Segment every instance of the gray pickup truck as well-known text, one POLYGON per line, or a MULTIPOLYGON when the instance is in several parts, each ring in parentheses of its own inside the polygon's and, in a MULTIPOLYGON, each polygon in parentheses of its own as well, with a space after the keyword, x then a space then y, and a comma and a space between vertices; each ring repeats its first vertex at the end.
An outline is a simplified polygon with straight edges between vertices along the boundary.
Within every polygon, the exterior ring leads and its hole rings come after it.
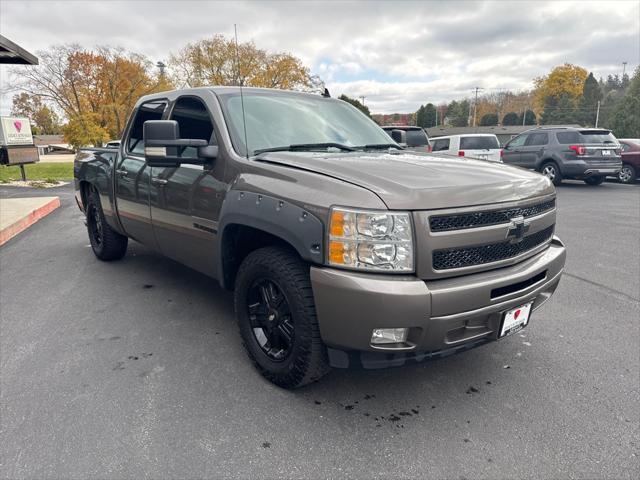
POLYGON ((528 324, 532 312, 545 303, 557 288, 565 263, 565 247, 555 235, 556 195, 551 181, 540 174, 515 167, 464 158, 435 158, 402 150, 380 127, 346 102, 320 95, 254 88, 214 87, 167 92, 140 98, 130 118, 119 149, 93 149, 80 152, 75 161, 76 198, 85 218, 94 255, 105 261, 123 258, 130 238, 218 280, 225 288, 233 290, 238 325, 247 353, 263 376, 283 388, 297 387, 321 378, 332 366, 374 368, 400 365, 453 354, 514 333, 528 324))

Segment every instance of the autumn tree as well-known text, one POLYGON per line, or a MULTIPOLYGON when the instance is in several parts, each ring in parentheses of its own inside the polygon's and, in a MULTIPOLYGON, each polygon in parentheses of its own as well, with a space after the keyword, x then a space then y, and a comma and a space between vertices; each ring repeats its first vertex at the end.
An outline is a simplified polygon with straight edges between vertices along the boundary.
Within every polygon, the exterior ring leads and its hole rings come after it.
POLYGON ((124 128, 126 120, 138 98, 144 95, 170 89, 171 85, 164 76, 154 76, 152 63, 145 57, 119 48, 103 47, 92 50, 85 49, 77 45, 70 44, 53 47, 46 51, 37 52, 41 63, 36 67, 19 67, 13 70, 16 81, 13 87, 52 103, 63 113, 68 123, 64 128, 65 138, 74 146, 91 144, 99 145, 106 140, 120 137, 124 128))
POLYGON ((582 96, 584 83, 588 75, 584 68, 566 63, 565 64, 554 68, 548 75, 534 79, 535 88, 533 92, 534 104, 535 109, 539 112, 545 110, 549 111, 559 104, 560 100, 570 108, 578 108, 580 99, 582 96))
POLYGON ((319 78, 311 75, 309 69, 297 58, 290 54, 282 52, 270 53, 257 47, 253 42, 247 42, 236 45, 234 41, 221 35, 214 35, 213 37, 190 43, 176 53, 170 55, 169 65, 172 69, 175 83, 180 86, 195 87, 213 85, 237 85, 272 88, 303 90, 319 89, 322 83, 319 78))
POLYGON ((347 96, 347 95, 343 94, 338 98, 352 105, 357 108, 361 111, 366 115, 370 117, 372 117, 371 116, 369 108, 362 103, 358 100, 347 96))
POLYGON ((52 108, 45 103, 41 97, 23 92, 13 96, 11 114, 15 116, 22 116, 30 119, 33 129, 33 133, 44 135, 58 134, 62 132, 59 117, 52 108))

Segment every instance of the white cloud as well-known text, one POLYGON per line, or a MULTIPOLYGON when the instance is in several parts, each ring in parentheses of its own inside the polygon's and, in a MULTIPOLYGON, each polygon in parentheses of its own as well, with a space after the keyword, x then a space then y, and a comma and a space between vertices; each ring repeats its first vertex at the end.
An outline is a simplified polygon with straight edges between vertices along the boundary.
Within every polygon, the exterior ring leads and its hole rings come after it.
MULTIPOLYGON (((272 2, 104 1, 0 2, 0 29, 4 35, 33 52, 57 43, 75 42, 89 47, 100 44, 118 45, 144 54, 154 61, 167 59, 169 54, 187 43, 218 33, 232 36, 234 23, 238 25, 240 41, 253 40, 260 47, 276 51, 288 51, 302 59, 313 71, 323 77, 334 95, 366 96, 366 102, 374 112, 413 111, 422 103, 469 96, 471 87, 524 89, 530 87, 533 78, 547 73, 553 66, 566 62, 576 63, 594 72, 597 77, 620 72, 622 61, 627 61, 630 69, 640 63, 640 4, 636 2, 396 2, 272 2)), ((2 107, 6 109, 10 99, 2 98, 2 107)))

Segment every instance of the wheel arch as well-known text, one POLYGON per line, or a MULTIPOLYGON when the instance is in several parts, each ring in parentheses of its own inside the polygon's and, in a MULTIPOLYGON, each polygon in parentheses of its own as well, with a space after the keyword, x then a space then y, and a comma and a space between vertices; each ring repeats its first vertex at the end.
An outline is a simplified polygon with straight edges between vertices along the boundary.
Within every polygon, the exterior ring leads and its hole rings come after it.
POLYGON ((221 211, 219 227, 219 239, 217 248, 218 268, 218 278, 222 286, 227 289, 233 289, 236 274, 241 263, 248 254, 257 249, 265 246, 280 245, 295 251, 303 260, 312 263, 321 263, 324 257, 323 249, 324 228, 320 219, 306 210, 292 203, 273 197, 251 192, 233 191, 228 194, 221 211))

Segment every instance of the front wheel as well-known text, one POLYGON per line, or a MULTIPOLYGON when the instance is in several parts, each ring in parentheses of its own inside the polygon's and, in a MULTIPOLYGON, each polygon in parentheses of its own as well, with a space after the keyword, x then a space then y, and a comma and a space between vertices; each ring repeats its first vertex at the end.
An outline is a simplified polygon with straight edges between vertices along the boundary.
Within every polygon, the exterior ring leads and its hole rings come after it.
POLYGON ((236 314, 241 336, 248 355, 263 376, 278 386, 285 388, 296 388, 318 380, 329 371, 326 348, 321 340, 315 309, 314 299, 309 276, 309 268, 294 252, 278 247, 266 247, 250 253, 242 263, 237 275, 234 300, 236 314))
POLYGON ((86 216, 88 233, 92 249, 95 255, 101 260, 108 261, 121 259, 126 253, 128 242, 128 238, 118 233, 109 226, 105 219, 98 194, 94 189, 88 195, 86 212, 86 216))
POLYGON ((593 176, 585 179, 584 180, 585 183, 589 185, 596 186, 601 184, 604 182, 605 178, 604 176, 593 176))
POLYGON ((541 173, 551 180, 553 184, 557 186, 561 184, 562 180, 562 176, 560 170, 555 162, 551 161, 543 163, 540 169, 540 173, 541 173))
POLYGON ((628 164, 624 164, 621 170, 619 173, 618 178, 620 182, 626 184, 630 184, 634 183, 637 177, 637 173, 635 169, 632 165, 628 164))

